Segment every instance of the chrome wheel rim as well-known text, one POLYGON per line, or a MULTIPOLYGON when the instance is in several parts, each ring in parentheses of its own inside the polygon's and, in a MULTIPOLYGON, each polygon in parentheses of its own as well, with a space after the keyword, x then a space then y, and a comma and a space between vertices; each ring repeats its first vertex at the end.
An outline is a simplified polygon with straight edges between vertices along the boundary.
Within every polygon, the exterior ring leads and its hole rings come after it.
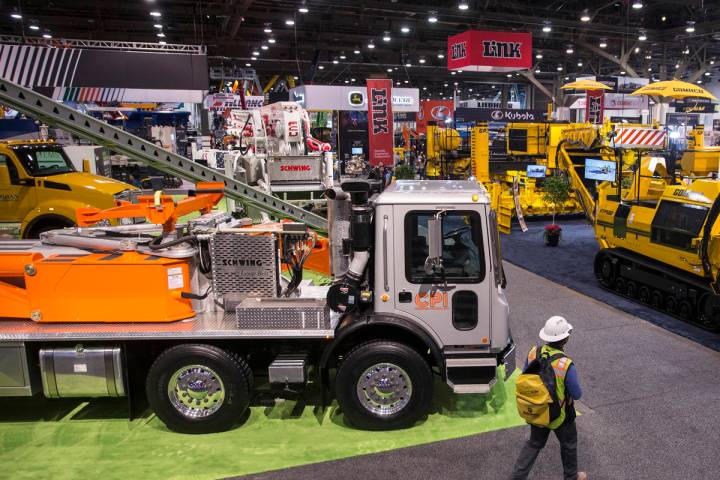
POLYGON ((379 416, 387 416, 395 414, 407 406, 412 396, 412 383, 406 371, 393 363, 378 363, 369 368, 359 377, 356 390, 358 398, 365 409, 379 416))
POLYGON ((172 375, 168 384, 168 396, 173 407, 182 415, 187 418, 202 418, 210 416, 219 410, 225 399, 225 390, 223 382, 214 370, 202 365, 188 365, 179 369, 172 375))

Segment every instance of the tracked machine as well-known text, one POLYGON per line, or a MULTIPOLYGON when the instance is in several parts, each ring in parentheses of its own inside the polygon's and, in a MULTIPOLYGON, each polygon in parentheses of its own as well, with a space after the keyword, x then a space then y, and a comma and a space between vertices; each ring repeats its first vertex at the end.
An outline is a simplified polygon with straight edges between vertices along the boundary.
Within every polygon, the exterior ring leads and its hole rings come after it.
MULTIPOLYGON (((720 185, 713 171, 707 176, 689 175, 681 170, 674 174, 668 171, 662 149, 666 140, 664 130, 648 127, 627 127, 623 129, 612 129, 604 135, 589 127, 565 130, 557 152, 558 166, 567 171, 573 188, 595 230, 595 235, 600 247, 594 262, 595 275, 604 287, 675 316, 713 330, 720 330, 720 221, 720 185), (601 181, 603 175, 610 176, 613 180, 601 181)), ((688 170, 695 171, 706 167, 687 164, 688 170)))

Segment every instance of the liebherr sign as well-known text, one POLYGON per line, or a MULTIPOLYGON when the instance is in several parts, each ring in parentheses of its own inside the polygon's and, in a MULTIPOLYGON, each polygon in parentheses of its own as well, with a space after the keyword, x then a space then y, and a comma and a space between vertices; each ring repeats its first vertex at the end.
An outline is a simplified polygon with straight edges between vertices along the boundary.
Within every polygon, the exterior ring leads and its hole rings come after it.
POLYGON ((372 166, 381 163, 392 166, 393 160, 393 126, 392 103, 392 81, 388 79, 377 80, 373 79, 367 79, 368 115, 369 153, 369 161, 372 166))
POLYGON ((471 30, 448 38, 448 69, 484 72, 505 72, 532 68, 532 34, 523 32, 500 32, 471 30))

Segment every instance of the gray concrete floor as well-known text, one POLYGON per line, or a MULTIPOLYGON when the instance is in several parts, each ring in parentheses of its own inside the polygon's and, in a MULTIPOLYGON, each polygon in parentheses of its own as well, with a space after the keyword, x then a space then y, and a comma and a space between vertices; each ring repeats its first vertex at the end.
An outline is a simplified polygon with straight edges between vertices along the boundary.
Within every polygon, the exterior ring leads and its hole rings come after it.
MULTIPOLYGON (((519 359, 537 340, 537 333, 547 317, 557 314, 565 316, 575 327, 566 351, 576 362, 585 396, 578 405, 579 463, 592 479, 691 479, 720 478, 720 426, 718 372, 720 368, 720 354, 696 343, 515 266, 506 264, 513 333, 519 348, 519 359)), ((515 458, 528 432, 527 426, 382 453, 311 465, 248 477, 255 479, 385 479, 508 479, 515 458)), ((530 478, 539 479, 561 479, 562 471, 557 441, 552 437, 541 454, 530 478)))

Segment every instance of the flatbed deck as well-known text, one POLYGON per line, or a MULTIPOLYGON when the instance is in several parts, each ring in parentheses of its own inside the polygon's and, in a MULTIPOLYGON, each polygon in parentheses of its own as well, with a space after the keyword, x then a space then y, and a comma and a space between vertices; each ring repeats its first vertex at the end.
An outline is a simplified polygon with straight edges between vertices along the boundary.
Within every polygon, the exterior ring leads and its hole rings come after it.
MULTIPOLYGON (((12 319, 0 319, 0 341, 45 341, 52 340, 93 341, 109 339, 114 340, 140 340, 144 339, 161 340, 186 339, 229 339, 274 338, 278 337, 289 338, 334 338, 335 329, 295 330, 241 330, 236 327, 235 312, 213 312, 198 315, 190 319, 167 323, 37 323, 30 320, 12 319)), ((339 317, 331 316, 331 325, 336 327, 339 317)))

